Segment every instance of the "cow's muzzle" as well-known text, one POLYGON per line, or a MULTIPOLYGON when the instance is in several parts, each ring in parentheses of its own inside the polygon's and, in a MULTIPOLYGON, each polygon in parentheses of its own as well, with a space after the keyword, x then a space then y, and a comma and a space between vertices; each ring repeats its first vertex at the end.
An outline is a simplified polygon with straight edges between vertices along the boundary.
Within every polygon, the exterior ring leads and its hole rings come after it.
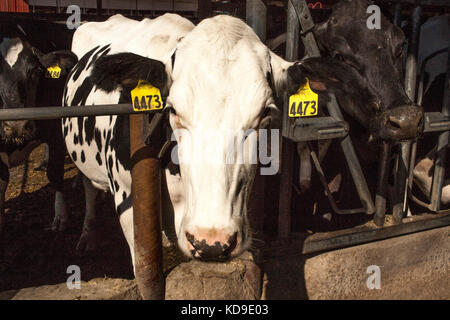
POLYGON ((231 256, 233 251, 236 249, 238 240, 238 234, 229 235, 225 233, 215 230, 204 230, 207 232, 196 232, 196 236, 195 236, 186 231, 186 238, 189 250, 194 258, 204 260, 212 260, 221 261, 228 260, 231 256))
POLYGON ((423 131, 423 119, 424 113, 421 107, 413 105, 405 105, 393 108, 386 111, 377 116, 372 126, 375 130, 375 134, 381 139, 389 141, 399 141, 417 138, 423 131))
POLYGON ((5 141, 11 143, 17 144, 21 144, 32 139, 34 136, 36 129, 34 121, 22 120, 18 121, 4 121, 2 125, 2 136, 5 141))

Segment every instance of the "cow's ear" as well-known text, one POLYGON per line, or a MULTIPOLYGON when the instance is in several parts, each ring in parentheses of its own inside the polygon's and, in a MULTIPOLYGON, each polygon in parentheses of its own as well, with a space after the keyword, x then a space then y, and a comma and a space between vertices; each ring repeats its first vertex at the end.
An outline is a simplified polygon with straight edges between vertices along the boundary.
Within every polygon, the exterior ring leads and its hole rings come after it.
POLYGON ((293 94, 306 82, 306 78, 308 78, 311 89, 317 93, 328 92, 338 93, 346 90, 347 85, 354 81, 354 77, 351 76, 354 72, 351 68, 340 62, 326 57, 314 57, 296 63, 288 68, 288 94, 293 94))
POLYGON ((121 86, 127 89, 131 89, 135 87, 139 80, 145 80, 149 82, 154 86, 162 89, 166 83, 167 77, 164 64, 159 61, 131 53, 118 53, 120 54, 107 55, 100 58, 98 60, 95 64, 91 75, 91 79, 96 86, 101 89, 110 92, 121 86))
POLYGON ((37 49, 32 50, 38 57, 41 64, 44 68, 52 67, 58 65, 61 69, 61 75, 67 75, 70 71, 78 61, 77 56, 69 50, 65 50, 55 51, 45 54, 40 53, 37 49))

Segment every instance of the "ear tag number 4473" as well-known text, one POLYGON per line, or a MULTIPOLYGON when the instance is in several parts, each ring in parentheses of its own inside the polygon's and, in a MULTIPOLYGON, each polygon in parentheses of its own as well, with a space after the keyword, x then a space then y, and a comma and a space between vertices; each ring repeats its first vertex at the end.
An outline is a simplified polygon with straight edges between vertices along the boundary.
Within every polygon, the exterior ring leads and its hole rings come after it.
POLYGON ((52 78, 56 79, 60 78, 61 72, 61 68, 57 65, 50 67, 47 68, 47 72, 46 75, 48 78, 52 78))
POLYGON ((158 110, 163 108, 163 104, 160 91, 157 87, 155 87, 148 82, 143 80, 139 80, 137 85, 131 92, 132 103, 134 111, 143 111, 158 110))
POLYGON ((293 95, 289 96, 289 117, 299 117, 316 116, 318 113, 318 94, 312 91, 309 85, 309 79, 305 79, 307 80, 304 86, 300 87, 298 91, 293 95))

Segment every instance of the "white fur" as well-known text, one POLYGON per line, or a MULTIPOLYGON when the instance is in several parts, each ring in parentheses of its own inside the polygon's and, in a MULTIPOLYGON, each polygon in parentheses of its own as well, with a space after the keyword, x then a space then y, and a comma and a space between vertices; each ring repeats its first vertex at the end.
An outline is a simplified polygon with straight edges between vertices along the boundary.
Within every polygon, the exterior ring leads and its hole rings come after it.
MULTIPOLYGON (((183 139, 179 142, 179 151, 190 157, 221 157, 228 152, 229 145, 217 145, 208 149, 216 141, 205 139, 205 133, 212 132, 221 135, 232 135, 250 129, 257 129, 258 120, 264 108, 274 103, 273 94, 265 76, 272 70, 278 93, 283 90, 286 79, 286 70, 292 63, 287 62, 272 53, 259 39, 250 27, 240 20, 229 16, 217 16, 203 21, 195 28, 189 21, 176 15, 167 14, 153 20, 145 19, 139 22, 117 15, 101 23, 86 23, 75 31, 72 49, 80 58, 93 47, 111 43, 111 53, 126 51, 162 61, 172 81, 167 102, 177 111, 178 123, 172 114, 169 122, 174 130, 181 124, 191 136, 190 145, 183 139), (173 73, 171 57, 176 48, 176 57, 173 73)), ((190 254, 185 236, 186 231, 194 235, 201 228, 220 230, 231 235, 237 232, 240 239, 245 238, 245 242, 239 243, 236 254, 247 248, 249 241, 246 201, 252 185, 256 168, 254 164, 225 163, 203 164, 180 164, 181 177, 172 175, 166 169, 166 178, 170 201, 174 210, 174 222, 179 246, 186 254, 190 254), (243 187, 237 192, 239 180, 243 187)), ((113 172, 120 185, 119 193, 109 184, 105 162, 100 167, 95 160, 95 155, 85 149, 87 161, 81 164, 79 157, 75 163, 96 187, 104 188, 108 186, 113 193, 117 204, 121 202, 122 192, 130 193, 131 187, 130 173, 123 170, 113 172)), ((100 90, 93 90, 85 104, 118 103, 119 91, 107 95, 100 90)), ((120 222, 133 254, 133 238, 132 207, 120 215, 120 222)), ((67 94, 70 102, 77 88, 91 71, 87 70, 76 82, 68 81, 67 94)), ((96 126, 101 132, 113 129, 116 116, 110 125, 108 117, 97 117, 96 126)), ((69 153, 81 150, 72 142, 74 132, 69 131, 66 142, 69 153)), ((102 133, 102 144, 105 149, 105 140, 102 133)), ((71 123, 76 127, 76 118, 71 123)))
POLYGON ((23 49, 23 45, 22 41, 18 38, 3 38, 2 42, 0 44, 0 51, 3 58, 9 65, 12 68, 17 61, 20 53, 23 49))

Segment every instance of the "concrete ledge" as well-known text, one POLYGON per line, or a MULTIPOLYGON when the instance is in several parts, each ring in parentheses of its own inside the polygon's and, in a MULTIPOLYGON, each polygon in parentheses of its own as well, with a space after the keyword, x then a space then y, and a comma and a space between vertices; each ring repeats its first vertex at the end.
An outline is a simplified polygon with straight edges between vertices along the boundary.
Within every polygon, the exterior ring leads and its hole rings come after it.
MULTIPOLYGON (((166 299, 172 300, 177 299, 193 299, 197 300, 208 299, 220 299, 251 300, 258 299, 261 294, 261 272, 251 259, 250 254, 246 253, 241 257, 226 263, 204 263, 196 261, 181 263, 170 272, 166 279, 166 299)), ((66 283, 27 288, 0 292, 0 300, 133 300, 140 299, 140 295, 134 280, 103 278, 97 278, 86 282, 82 281, 79 289, 68 289, 66 283)))
POLYGON ((304 267, 305 283, 308 299, 450 299, 450 226, 427 231, 330 252, 324 253, 306 260, 304 267), (368 289, 367 280, 373 273, 367 273, 367 268, 372 265, 380 266, 381 278, 380 289, 368 289))

